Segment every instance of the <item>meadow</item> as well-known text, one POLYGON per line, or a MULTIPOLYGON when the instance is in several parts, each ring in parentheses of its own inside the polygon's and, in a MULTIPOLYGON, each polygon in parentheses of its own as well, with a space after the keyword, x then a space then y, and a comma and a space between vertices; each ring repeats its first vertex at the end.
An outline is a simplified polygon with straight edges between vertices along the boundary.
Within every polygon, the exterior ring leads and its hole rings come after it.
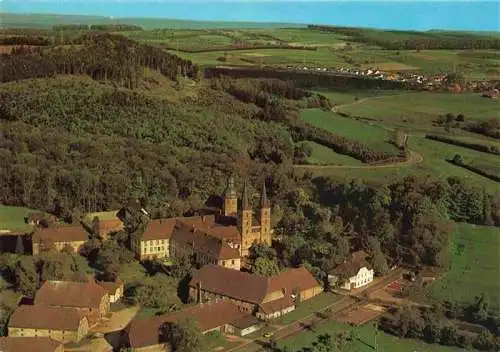
POLYGON ((432 126, 433 121, 447 113, 451 113, 455 115, 462 114, 465 116, 465 121, 474 120, 486 120, 498 116, 498 111, 500 108, 500 103, 494 100, 481 97, 481 94, 472 94, 468 93, 460 94, 428 92, 409 93, 382 96, 375 98, 357 102, 348 106, 341 107, 339 111, 350 114, 354 116, 373 118, 388 124, 408 126, 432 126))
POLYGON ((397 148, 387 142, 389 136, 388 131, 380 127, 355 120, 350 118, 346 118, 329 111, 323 111, 319 109, 307 109, 301 111, 301 119, 311 125, 325 129, 335 134, 339 135, 362 142, 370 146, 376 150, 385 152, 389 154, 397 155, 399 151, 397 148))
POLYGON ((341 351, 348 352, 369 352, 373 351, 394 352, 406 351, 421 352, 448 352, 460 350, 455 347, 454 348, 437 345, 433 345, 411 339, 401 339, 397 337, 380 332, 376 333, 375 327, 371 324, 368 324, 357 327, 341 324, 332 320, 318 324, 314 329, 314 331, 306 330, 279 341, 279 346, 288 348, 292 351, 296 351, 304 347, 311 346, 318 336, 322 334, 330 334, 333 338, 336 333, 346 332, 352 333, 354 338, 352 342, 349 342, 341 348, 341 351))
POLYGON ((446 300, 458 301, 463 304, 473 304, 475 296, 485 293, 489 299, 491 309, 500 312, 500 272, 498 259, 500 251, 500 233, 497 228, 464 224, 457 224, 452 243, 452 258, 449 270, 444 277, 431 284, 427 289, 427 293, 430 299, 439 301, 446 300))
POLYGON ((32 226, 25 223, 25 217, 27 217, 30 212, 35 211, 29 208, 1 205, 0 206, 0 233, 4 230, 13 232, 20 231, 26 231, 31 230, 32 226))
POLYGON ((312 153, 307 159, 307 164, 320 165, 340 165, 359 166, 364 164, 360 161, 347 155, 338 154, 331 149, 320 144, 310 141, 306 141, 302 143, 304 143, 312 149, 312 153))

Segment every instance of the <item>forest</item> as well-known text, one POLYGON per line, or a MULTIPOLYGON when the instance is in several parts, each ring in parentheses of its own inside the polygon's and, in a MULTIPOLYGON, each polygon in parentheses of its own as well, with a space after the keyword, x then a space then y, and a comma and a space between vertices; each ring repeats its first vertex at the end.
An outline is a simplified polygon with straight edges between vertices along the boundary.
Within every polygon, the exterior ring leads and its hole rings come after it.
POLYGON ((122 36, 96 32, 90 32, 75 40, 75 45, 61 46, 48 48, 40 47, 33 48, 21 47, 14 49, 10 55, 4 53, 0 62, 1 78, 3 82, 32 78, 53 77, 58 74, 67 74, 74 75, 85 74, 97 80, 109 80, 130 88, 135 88, 140 80, 143 66, 159 71, 174 81, 179 75, 199 80, 200 74, 198 67, 190 61, 168 53, 152 46, 139 44, 122 36))
POLYGON ((343 27, 308 25, 308 28, 323 31, 341 34, 350 37, 352 41, 359 42, 370 45, 375 45, 390 50, 431 50, 454 49, 500 49, 500 39, 478 34, 464 33, 454 33, 439 31, 418 32, 402 31, 387 31, 373 30, 343 27))

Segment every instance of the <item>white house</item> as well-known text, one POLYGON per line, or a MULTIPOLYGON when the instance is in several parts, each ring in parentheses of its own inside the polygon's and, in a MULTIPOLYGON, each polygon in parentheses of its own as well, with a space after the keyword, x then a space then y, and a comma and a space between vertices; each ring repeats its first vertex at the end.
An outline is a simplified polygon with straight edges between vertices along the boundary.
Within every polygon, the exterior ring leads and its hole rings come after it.
POLYGON ((336 285, 339 279, 343 281, 339 285, 340 288, 348 290, 359 288, 365 286, 373 281, 374 273, 373 269, 366 259, 369 255, 363 251, 358 251, 351 254, 349 258, 345 262, 334 269, 333 273, 328 276, 329 281, 331 285, 336 285))

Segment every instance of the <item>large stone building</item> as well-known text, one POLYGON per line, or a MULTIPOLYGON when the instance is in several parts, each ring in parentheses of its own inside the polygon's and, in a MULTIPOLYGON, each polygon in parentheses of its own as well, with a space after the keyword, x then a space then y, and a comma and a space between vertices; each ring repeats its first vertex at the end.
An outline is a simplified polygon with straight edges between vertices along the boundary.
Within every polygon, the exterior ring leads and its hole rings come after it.
POLYGON ((250 205, 248 188, 245 182, 241 202, 241 209, 238 205, 238 200, 232 178, 229 178, 224 198, 224 204, 220 215, 184 217, 165 219, 150 220, 146 226, 144 231, 131 239, 131 248, 137 258, 143 260, 156 258, 160 259, 182 254, 192 255, 197 265, 215 264, 238 270, 241 265, 241 258, 248 255, 250 246, 255 243, 265 243, 271 246, 271 209, 265 186, 262 187, 258 217, 254 212, 250 205))
POLYGON ((18 307, 11 316, 8 326, 8 332, 10 337, 49 337, 62 343, 73 342, 78 342, 87 335, 89 327, 88 321, 85 315, 76 308, 55 307, 39 304, 35 305, 23 305, 18 307))
POLYGON ((64 352, 63 344, 48 337, 0 337, 0 352, 5 352, 64 352))
POLYGON ((322 292, 322 287, 306 268, 289 269, 273 277, 263 277, 214 265, 206 265, 195 274, 190 282, 190 297, 198 303, 208 302, 218 299, 229 299, 239 306, 242 311, 250 314, 254 314, 259 318, 265 320, 275 318, 294 310, 297 303, 309 299, 322 292))
POLYGON ((109 296, 106 290, 95 282, 82 282, 60 281, 45 281, 38 291, 36 292, 34 301, 35 305, 41 304, 54 307, 63 307, 74 308, 87 317, 90 325, 92 326, 108 314, 110 309, 110 305, 109 296))
POLYGON ((88 232, 81 226, 63 226, 65 227, 43 228, 37 228, 32 236, 32 241, 33 255, 38 255, 41 251, 54 250, 60 251, 64 248, 70 248, 72 251, 77 252, 89 238, 88 232))
POLYGON ((367 285, 374 280, 374 270, 367 260, 368 254, 363 251, 358 251, 353 253, 352 253, 346 261, 334 269, 334 271, 329 276, 329 280, 332 286, 338 285, 341 288, 347 290, 356 289, 367 285))
POLYGON ((258 325, 257 321, 248 319, 248 313, 242 312, 236 304, 229 300, 221 300, 208 304, 199 305, 187 308, 179 311, 150 318, 134 318, 125 330, 128 340, 129 346, 136 351, 154 351, 165 350, 166 342, 162 335, 162 327, 167 323, 174 323, 185 318, 190 318, 195 320, 204 334, 212 331, 233 332, 235 328, 233 324, 238 325, 245 319, 253 326, 258 325))

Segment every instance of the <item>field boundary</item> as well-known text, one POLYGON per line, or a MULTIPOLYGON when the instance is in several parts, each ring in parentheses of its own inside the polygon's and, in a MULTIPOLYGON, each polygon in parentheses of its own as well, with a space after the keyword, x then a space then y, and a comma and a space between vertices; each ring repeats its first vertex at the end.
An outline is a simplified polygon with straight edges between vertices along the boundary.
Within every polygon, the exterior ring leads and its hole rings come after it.
POLYGON ((421 163, 424 159, 422 155, 412 150, 408 150, 409 155, 407 159, 403 161, 378 165, 323 165, 301 164, 297 164, 293 165, 294 168, 301 169, 374 169, 385 168, 406 167, 415 165, 421 163))

